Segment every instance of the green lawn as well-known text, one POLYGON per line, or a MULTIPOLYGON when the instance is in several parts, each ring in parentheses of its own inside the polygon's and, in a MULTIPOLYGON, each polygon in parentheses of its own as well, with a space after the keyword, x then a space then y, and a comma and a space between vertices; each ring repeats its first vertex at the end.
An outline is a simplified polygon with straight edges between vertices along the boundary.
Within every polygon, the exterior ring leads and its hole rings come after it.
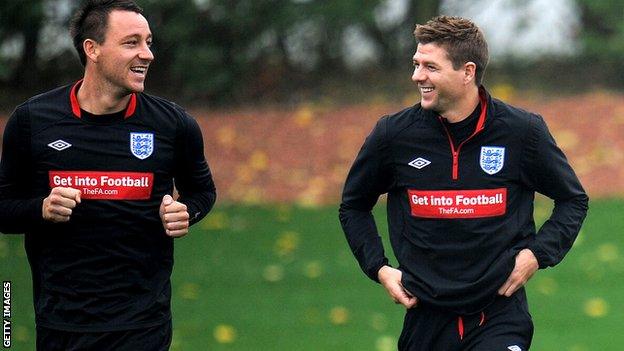
MULTIPOLYGON (((259 207, 219 206, 186 237, 176 242, 176 260, 173 279, 174 338, 172 350, 393 350, 401 327, 403 311, 389 300, 380 286, 371 282, 360 271, 348 248, 338 223, 336 207, 305 209, 289 206, 259 207)), ((624 200, 603 200, 592 202, 589 216, 579 239, 565 261, 554 269, 538 272, 529 285, 529 299, 536 329, 532 350, 621 350, 619 339, 624 333, 624 220, 622 213, 624 200)), ((30 275, 23 249, 22 237, 2 235, 0 239, 0 278, 12 280, 13 340, 15 350, 34 350, 34 332, 30 275)), ((536 210, 537 219, 542 221, 550 210, 544 201, 536 210)), ((386 233, 383 207, 377 211, 380 228, 386 233)))

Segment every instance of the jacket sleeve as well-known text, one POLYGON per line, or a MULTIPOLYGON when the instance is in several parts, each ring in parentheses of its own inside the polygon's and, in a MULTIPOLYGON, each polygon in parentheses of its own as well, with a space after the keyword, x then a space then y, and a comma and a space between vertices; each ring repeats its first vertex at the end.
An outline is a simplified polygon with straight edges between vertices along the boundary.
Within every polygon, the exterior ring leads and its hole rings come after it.
POLYGON ((588 198, 575 173, 549 131, 543 119, 536 115, 532 120, 523 157, 523 166, 521 172, 521 178, 528 187, 554 200, 554 209, 549 219, 545 222, 529 245, 529 247, 535 255, 541 268, 553 266, 559 263, 570 249, 579 232, 588 208, 588 198))
POLYGON ((9 119, 5 128, 3 139, 2 155, 0 159, 0 232, 7 233, 23 233, 28 231, 32 226, 43 222, 42 213, 43 197, 33 197, 30 192, 29 181, 33 172, 30 165, 30 125, 26 106, 22 105, 16 109, 9 119))
POLYGON ((375 221, 371 212, 380 195, 387 192, 392 182, 392 177, 389 150, 386 140, 387 117, 380 120, 365 141, 351 168, 345 183, 339 213, 339 218, 348 243, 361 268, 370 279, 378 282, 377 274, 379 269, 388 263, 375 221))
POLYGON ((191 117, 185 114, 183 121, 182 132, 177 141, 176 159, 177 163, 174 179, 176 187, 180 195, 178 201, 185 204, 190 217, 189 220, 191 225, 201 220, 212 208, 216 200, 216 191, 210 169, 204 155, 204 145, 201 131, 196 121, 191 117))

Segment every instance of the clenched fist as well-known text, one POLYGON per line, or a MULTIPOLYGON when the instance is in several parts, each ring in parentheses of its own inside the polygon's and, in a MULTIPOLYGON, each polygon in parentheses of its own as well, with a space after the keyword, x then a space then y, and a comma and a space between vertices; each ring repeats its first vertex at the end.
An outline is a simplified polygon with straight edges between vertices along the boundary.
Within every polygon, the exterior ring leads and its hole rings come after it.
POLYGON ((165 195, 161 202, 159 213, 164 228, 167 235, 173 237, 182 237, 188 233, 189 223, 189 215, 187 211, 187 206, 184 204, 173 200, 173 198, 169 195, 165 195))
POLYGON ((81 192, 77 189, 65 187, 56 187, 51 190, 50 195, 43 200, 42 209, 42 215, 43 219, 56 223, 69 221, 74 208, 81 202, 81 192))

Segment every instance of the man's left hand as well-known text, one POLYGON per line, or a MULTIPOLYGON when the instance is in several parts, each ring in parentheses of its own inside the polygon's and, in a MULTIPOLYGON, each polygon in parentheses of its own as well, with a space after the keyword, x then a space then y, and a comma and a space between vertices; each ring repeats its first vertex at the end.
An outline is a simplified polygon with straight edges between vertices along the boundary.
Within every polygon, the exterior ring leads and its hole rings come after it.
POLYGON ((498 291, 498 295, 502 295, 509 297, 520 288, 526 284, 526 283, 533 275, 537 271, 539 267, 538 261, 533 253, 530 249, 522 249, 517 255, 515 261, 515 267, 505 283, 500 288, 498 291))
POLYGON ((184 204, 173 200, 173 198, 169 195, 165 195, 161 202, 159 213, 164 228, 167 235, 173 237, 182 237, 188 233, 189 223, 189 215, 187 211, 187 206, 184 204))

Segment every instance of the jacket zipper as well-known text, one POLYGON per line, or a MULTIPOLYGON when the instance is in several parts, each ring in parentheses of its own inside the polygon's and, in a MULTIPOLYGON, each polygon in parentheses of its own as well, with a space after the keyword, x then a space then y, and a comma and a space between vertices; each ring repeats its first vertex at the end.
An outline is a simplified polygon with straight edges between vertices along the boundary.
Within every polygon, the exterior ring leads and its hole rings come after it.
POLYGON ((481 107, 481 110, 475 131, 466 139, 461 143, 459 145, 456 150, 451 134, 443 121, 443 117, 438 115, 438 118, 444 128, 448 138, 451 149, 452 155, 452 180, 459 180, 458 170, 459 166, 459 157, 460 151, 462 146, 480 132, 484 127, 485 119, 487 111, 487 100, 485 92, 482 88, 479 91, 479 95, 481 107))
POLYGON ((452 155, 452 180, 458 180, 459 157, 460 151, 462 146, 475 135, 478 133, 476 132, 474 133, 460 144, 456 149, 450 133, 448 129, 442 120, 442 117, 439 117, 442 124, 443 125, 447 135, 451 149, 452 155))

